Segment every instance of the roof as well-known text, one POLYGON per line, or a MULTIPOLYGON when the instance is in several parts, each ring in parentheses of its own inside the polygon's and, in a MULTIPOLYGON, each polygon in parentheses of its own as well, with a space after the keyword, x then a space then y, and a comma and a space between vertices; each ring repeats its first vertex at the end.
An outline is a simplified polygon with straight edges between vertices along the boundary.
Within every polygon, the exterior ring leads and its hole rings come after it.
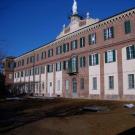
POLYGON ((135 7, 132 7, 132 8, 125 10, 114 15, 101 20, 93 24, 82 28, 78 30, 68 34, 64 36, 57 39, 51 41, 38 47, 26 52, 22 54, 15 58, 17 58, 21 57, 27 54, 35 51, 36 50, 48 45, 51 43, 52 43, 61 39, 64 37, 65 37, 76 32, 88 27, 102 22, 106 20, 110 19, 114 17, 127 12, 131 10, 135 9, 135 7))

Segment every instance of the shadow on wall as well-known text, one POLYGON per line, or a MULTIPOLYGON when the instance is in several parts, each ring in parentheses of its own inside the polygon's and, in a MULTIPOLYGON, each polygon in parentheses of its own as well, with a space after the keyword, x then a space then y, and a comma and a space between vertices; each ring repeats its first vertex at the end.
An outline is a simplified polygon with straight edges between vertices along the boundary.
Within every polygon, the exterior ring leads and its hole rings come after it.
POLYGON ((135 135, 135 127, 132 128, 127 130, 117 135, 135 135))

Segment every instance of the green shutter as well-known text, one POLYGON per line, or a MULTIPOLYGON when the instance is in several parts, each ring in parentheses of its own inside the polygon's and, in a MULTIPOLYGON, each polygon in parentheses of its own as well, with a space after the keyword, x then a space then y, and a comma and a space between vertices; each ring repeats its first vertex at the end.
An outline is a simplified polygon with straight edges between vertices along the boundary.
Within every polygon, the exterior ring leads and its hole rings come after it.
POLYGON ((105 63, 107 63, 107 52, 105 52, 105 63))
POLYGON ((83 47, 85 47, 85 37, 83 37, 83 47))
POLYGON ((80 67, 82 67, 82 57, 80 57, 80 67))
POLYGON ((91 35, 88 36, 89 44, 90 46, 91 44, 91 35))
POLYGON ((106 29, 103 30, 104 36, 104 40, 108 39, 106 38, 107 32, 106 34, 106 29))
POLYGON ((60 63, 60 72, 62 68, 62 66, 61 61, 60 63))
POLYGON ((124 23, 125 27, 125 34, 127 34, 131 32, 131 26, 130 21, 127 21, 124 23))
POLYGON ((114 38, 114 27, 111 27, 112 38, 114 38))
POLYGON ((63 44, 63 51, 65 54, 65 44, 63 44))
POLYGON ((131 59, 130 58, 129 47, 127 47, 126 50, 127 56, 127 60, 131 59))
POLYGON ((49 65, 47 65, 47 72, 49 72, 49 65))
POLYGON ((69 51, 69 43, 67 43, 67 51, 69 51))
POLYGON ((71 51, 73 48, 73 40, 71 43, 71 51))
POLYGON ((78 45, 77 44, 77 40, 75 40, 75 46, 76 50, 78 45))
POLYGON ((76 58, 76 72, 78 72, 78 55, 76 58))
POLYGON ((90 54, 89 59, 89 65, 92 66, 92 56, 90 54))
POLYGON ((62 52, 62 46, 60 46, 60 55, 62 52))
POLYGON ((98 66, 99 62, 99 58, 97 53, 96 55, 96 63, 98 66))
POLYGON ((66 67, 66 61, 63 61, 63 68, 65 71, 66 67))
POLYGON ((80 38, 80 48, 82 48, 82 38, 80 38))
POLYGON ((116 54, 114 49, 113 51, 113 62, 117 61, 116 60, 116 54))
POLYGON ((86 65, 86 59, 84 55, 83 60, 83 67, 87 66, 86 65))
POLYGON ((135 60, 135 45, 133 45, 133 57, 135 60))
POLYGON ((57 62, 56 64, 56 72, 57 70, 57 62))

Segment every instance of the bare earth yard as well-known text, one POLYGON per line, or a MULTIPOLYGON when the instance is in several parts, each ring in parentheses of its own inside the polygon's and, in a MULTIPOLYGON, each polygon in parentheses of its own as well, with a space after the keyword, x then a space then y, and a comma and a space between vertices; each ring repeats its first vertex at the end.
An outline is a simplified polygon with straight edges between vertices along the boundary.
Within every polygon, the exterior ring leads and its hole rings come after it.
MULTIPOLYGON (((10 101, 0 100, 0 135, 135 135, 135 114, 135 108, 129 109, 122 106, 128 102, 110 101, 89 100, 73 99, 63 99, 34 99, 14 100, 10 101), (89 107, 93 107, 95 110, 89 110, 89 107), (97 113, 94 108, 98 108, 99 110, 97 113)), ((128 103, 135 103, 135 102, 130 102, 128 103)))

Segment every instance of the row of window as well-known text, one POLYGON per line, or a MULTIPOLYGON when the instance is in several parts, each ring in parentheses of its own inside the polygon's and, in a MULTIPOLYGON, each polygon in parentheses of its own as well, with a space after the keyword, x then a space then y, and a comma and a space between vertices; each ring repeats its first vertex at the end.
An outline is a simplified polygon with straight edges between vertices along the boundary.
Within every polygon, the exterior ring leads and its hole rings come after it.
MULTIPOLYGON (((135 78, 134 74, 128 74, 128 89, 135 89, 135 78)), ((114 76, 108 76, 108 88, 109 90, 113 90, 115 89, 114 85, 115 86, 114 76)), ((92 80, 92 90, 97 90, 98 88, 98 84, 97 77, 93 77, 92 80)), ((43 82, 41 83, 40 81, 38 84, 37 82, 35 86, 36 90, 40 90, 40 89, 44 90, 45 88, 45 83, 43 82)), ((85 89, 85 80, 84 78, 80 78, 80 89, 83 90, 85 89)), ((69 80, 65 80, 65 87, 67 92, 68 92, 70 88, 70 84, 69 80)), ((60 90, 60 86, 61 86, 60 80, 57 80, 57 86, 56 90, 58 91, 60 90)), ((49 85, 52 86, 52 82, 51 81, 49 85)))
MULTIPOLYGON (((78 58, 79 57, 75 56, 73 57, 69 60, 68 60, 61 62, 57 62, 55 68, 56 66, 56 71, 61 71, 62 69, 66 70, 70 70, 70 72, 74 72, 75 71, 76 73, 78 66, 78 58)), ((105 53, 105 63, 111 63, 116 61, 116 50, 110 50, 106 52, 105 53)), ((26 70, 25 72, 25 76, 26 76, 35 74, 36 75, 42 73, 40 74, 44 73, 44 66, 40 66, 42 67, 35 67, 33 70, 33 68, 29 70, 26 70)), ((126 48, 127 60, 134 59, 135 59, 135 45, 131 45, 133 46, 129 46, 126 48)), ((95 53, 97 54, 91 54, 89 57, 89 66, 94 66, 99 64, 99 54, 95 53)), ((80 68, 86 67, 86 58, 87 57, 83 56, 81 58, 80 56, 79 62, 80 68)), ((53 64, 49 64, 48 66, 47 64, 47 72, 53 72, 53 64)), ((22 71, 21 76, 24 76, 23 74, 24 74, 22 71)))
MULTIPOLYGON (((71 42, 71 46, 70 47, 69 43, 67 43, 58 47, 56 47, 56 55, 57 55, 68 52, 69 50, 73 50, 78 48, 78 42, 79 41, 75 40, 71 42)), ((27 64, 31 63, 35 63, 33 62, 41 60, 46 59, 47 55, 46 57, 46 51, 43 51, 40 56, 38 53, 35 58, 35 56, 32 56, 28 57, 26 62, 27 64)), ((114 28, 113 26, 108 28, 107 28, 103 30, 104 36, 104 40, 108 40, 112 38, 114 38, 114 28)), ((89 35, 88 38, 89 45, 93 45, 96 44, 97 40, 96 39, 96 33, 93 33, 89 35)), ((130 20, 128 20, 124 22, 125 35, 126 34, 132 33, 131 32, 131 24, 130 20)), ((86 47, 85 46, 85 37, 81 37, 80 40, 80 48, 86 47)), ((16 65, 17 67, 24 66, 25 62, 24 64, 24 59, 20 60, 22 61, 18 61, 17 65, 16 65)), ((49 49, 48 52, 48 58, 53 56, 54 54, 53 49, 49 49)))
MULTIPOLYGON (((133 74, 128 74, 128 88, 130 89, 134 89, 135 87, 135 75, 133 74)), ((115 89, 114 85, 115 86, 114 76, 108 76, 108 89, 110 90, 114 90, 115 89)), ((92 90, 97 90, 98 88, 98 84, 97 77, 93 77, 92 80, 92 90)), ((84 78, 81 78, 80 81, 80 89, 82 89, 82 91, 85 87, 85 83, 84 78)), ((69 90, 69 80, 66 80, 65 83, 66 90, 69 90)))
MULTIPOLYGON (((130 89, 134 89, 135 87, 135 78, 134 74, 128 74, 128 88, 130 89)), ((115 85, 114 80, 114 76, 108 76, 108 89, 112 90, 116 89, 114 87, 115 85)), ((98 85, 97 82, 97 77, 93 77, 92 80, 92 84, 93 90, 97 90, 98 89, 97 86, 98 85)))

